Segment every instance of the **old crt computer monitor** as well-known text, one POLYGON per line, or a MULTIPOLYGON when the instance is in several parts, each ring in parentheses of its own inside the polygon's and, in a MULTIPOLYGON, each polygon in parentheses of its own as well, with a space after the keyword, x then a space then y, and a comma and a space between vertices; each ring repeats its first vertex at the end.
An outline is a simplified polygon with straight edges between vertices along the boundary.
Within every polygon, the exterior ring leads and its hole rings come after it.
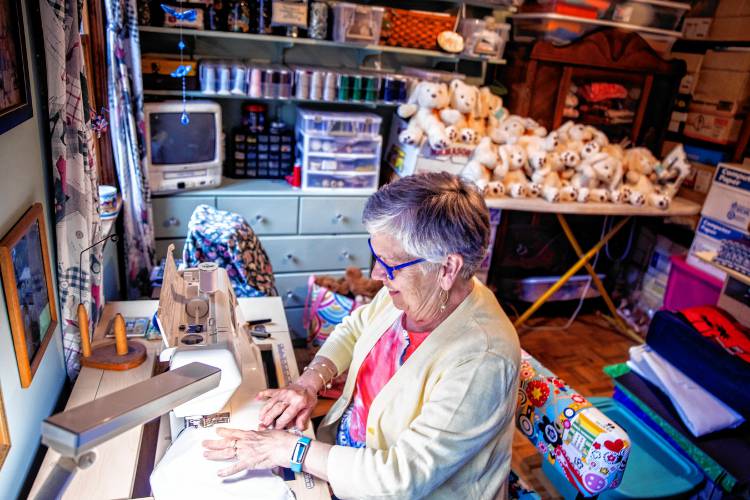
POLYGON ((146 154, 146 166, 152 193, 169 193, 189 189, 215 187, 221 183, 222 158, 221 138, 222 134, 221 106, 217 103, 208 101, 191 101, 184 104, 180 101, 144 103, 146 154), (189 122, 186 126, 180 122, 183 109, 189 114, 189 122))

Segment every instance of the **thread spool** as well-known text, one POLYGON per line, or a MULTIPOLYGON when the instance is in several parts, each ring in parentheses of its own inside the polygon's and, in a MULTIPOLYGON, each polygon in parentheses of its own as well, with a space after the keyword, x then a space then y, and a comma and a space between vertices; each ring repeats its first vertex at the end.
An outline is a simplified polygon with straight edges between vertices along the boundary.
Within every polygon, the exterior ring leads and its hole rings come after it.
POLYGON ((250 72, 249 95, 253 98, 260 98, 262 94, 261 83, 262 76, 260 68, 253 68, 250 72))
POLYGON ((311 79, 310 93, 309 98, 312 100, 320 100, 323 98, 324 90, 325 83, 327 79, 327 74, 322 71, 316 70, 312 72, 311 79))
POLYGON ((275 93, 275 89, 278 84, 278 75, 271 69, 266 69, 262 71, 261 77, 261 81, 262 93, 263 98, 272 98, 276 97, 275 93), (276 81, 273 80, 276 76, 276 81))
POLYGON ((336 98, 336 81, 338 75, 334 72, 327 72, 325 75, 325 84, 323 92, 323 100, 328 101, 334 101, 336 98))
POLYGON ((228 95, 230 92, 230 68, 225 65, 221 65, 218 69, 218 89, 217 93, 223 95, 228 95))
POLYGON ((279 73, 278 97, 281 98, 287 99, 291 97, 292 80, 291 73, 288 71, 284 70, 279 73))
POLYGON ((126 331, 125 321, 122 315, 118 313, 114 318, 113 325, 115 340, 116 352, 119 357, 128 354, 128 347, 126 331))
POLYGON ((363 97, 362 95, 363 85, 363 75, 352 75, 351 79, 352 83, 352 87, 351 98, 354 101, 361 101, 363 97))
POLYGON ((245 87, 246 79, 246 67, 239 65, 234 65, 232 68, 232 87, 230 93, 237 95, 247 94, 245 87))
POLYGON ((383 77, 383 86, 382 101, 390 103, 395 102, 398 96, 398 91, 396 87, 396 81, 394 77, 390 76, 383 77))
POLYGON ((198 264, 199 276, 199 289, 201 293, 212 294, 218 290, 218 264, 211 262, 206 262, 198 264))
POLYGON ((91 356, 91 344, 89 326, 89 321, 86 309, 83 303, 79 303, 77 310, 77 314, 79 330, 81 337, 81 350, 83 358, 91 356))
POLYGON ((214 65, 210 63, 202 63, 200 73, 201 89, 202 93, 207 94, 214 94, 216 91, 216 69, 214 65))
POLYGON ((296 86, 295 97, 298 99, 310 99, 311 83, 312 75, 308 70, 302 69, 297 69, 295 73, 296 73, 296 86))

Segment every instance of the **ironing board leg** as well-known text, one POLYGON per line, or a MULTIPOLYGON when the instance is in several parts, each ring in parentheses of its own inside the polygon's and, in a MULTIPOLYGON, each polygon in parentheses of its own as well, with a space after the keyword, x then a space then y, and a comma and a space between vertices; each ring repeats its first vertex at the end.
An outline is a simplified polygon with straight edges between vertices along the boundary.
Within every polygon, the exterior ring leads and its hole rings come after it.
POLYGON ((532 304, 516 321, 514 325, 517 329, 526 321, 577 272, 588 263, 591 258, 598 253, 605 244, 624 227, 630 217, 625 217, 619 222, 608 232, 603 237, 598 243, 587 252, 580 256, 579 260, 562 276, 558 280, 558 281, 532 304))
MULTIPOLYGON (((618 315, 617 310, 610 296, 595 271, 592 265, 587 262, 585 267, 611 314, 611 318, 607 318, 615 327, 621 333, 638 342, 642 342, 642 338, 640 337, 627 326, 618 315)), ((583 252, 563 214, 557 214, 557 218, 568 240, 575 251, 579 258, 583 256, 583 252)), ((631 219, 628 216, 626 220, 631 219)))

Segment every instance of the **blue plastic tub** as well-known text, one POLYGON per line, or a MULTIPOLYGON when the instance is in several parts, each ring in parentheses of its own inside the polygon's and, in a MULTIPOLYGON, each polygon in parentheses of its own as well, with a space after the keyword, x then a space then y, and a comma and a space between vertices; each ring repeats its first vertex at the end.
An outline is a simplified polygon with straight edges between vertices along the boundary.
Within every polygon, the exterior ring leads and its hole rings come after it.
MULTIPOLYGON (((599 495, 598 499, 626 499, 667 497, 686 494, 692 490, 702 482, 703 474, 695 465, 670 446, 662 437, 657 434, 620 403, 610 398, 588 398, 592 403, 611 419, 626 430, 632 442, 632 448, 622 484, 616 490, 609 490, 599 495)), ((567 499, 575 499, 577 491, 552 465, 543 460, 542 468, 559 493, 567 499)))

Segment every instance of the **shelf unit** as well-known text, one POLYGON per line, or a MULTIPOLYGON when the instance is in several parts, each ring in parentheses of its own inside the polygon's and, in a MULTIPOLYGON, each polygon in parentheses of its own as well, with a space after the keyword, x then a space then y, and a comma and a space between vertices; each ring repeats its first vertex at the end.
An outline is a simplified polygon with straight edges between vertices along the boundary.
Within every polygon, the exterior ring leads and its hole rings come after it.
MULTIPOLYGON (((679 40, 683 36, 681 32, 649 27, 603 19, 590 19, 554 13, 521 13, 512 15, 510 19, 529 20, 551 20, 565 22, 571 22, 598 27, 606 27, 619 29, 627 31, 633 31, 646 34, 672 37, 679 40)), ((536 38, 528 37, 517 37, 514 33, 514 40, 519 41, 532 41, 536 38)))
MULTIPOLYGON (((370 44, 358 44, 306 38, 294 38, 281 36, 218 31, 182 29, 183 37, 188 37, 263 43, 272 44, 282 50, 282 59, 284 49, 300 46, 311 46, 323 48, 340 48, 359 52, 358 60, 370 55, 389 53, 433 59, 450 62, 469 61, 500 65, 506 63, 504 59, 467 56, 460 54, 451 54, 439 51, 370 44)), ((147 37, 154 35, 179 37, 181 31, 177 28, 170 28, 146 26, 140 26, 139 31, 147 37)), ((284 62, 277 57, 275 62, 284 62)))
MULTIPOLYGON (((306 104, 312 104, 330 106, 364 107, 367 108, 380 108, 397 107, 400 103, 392 103, 379 101, 373 102, 355 101, 340 101, 336 100, 330 101, 321 100, 301 99, 293 97, 287 98, 263 98, 265 97, 254 98, 244 94, 207 94, 200 91, 186 91, 185 96, 190 98, 209 99, 236 100, 266 102, 306 104)), ((144 95, 180 98, 182 97, 182 91, 178 90, 154 90, 144 89, 144 95)))
POLYGON ((735 270, 717 263, 714 260, 717 254, 714 252, 705 251, 703 252, 696 252, 696 255, 702 260, 708 263, 735 279, 750 287, 750 276, 746 275, 735 270))

